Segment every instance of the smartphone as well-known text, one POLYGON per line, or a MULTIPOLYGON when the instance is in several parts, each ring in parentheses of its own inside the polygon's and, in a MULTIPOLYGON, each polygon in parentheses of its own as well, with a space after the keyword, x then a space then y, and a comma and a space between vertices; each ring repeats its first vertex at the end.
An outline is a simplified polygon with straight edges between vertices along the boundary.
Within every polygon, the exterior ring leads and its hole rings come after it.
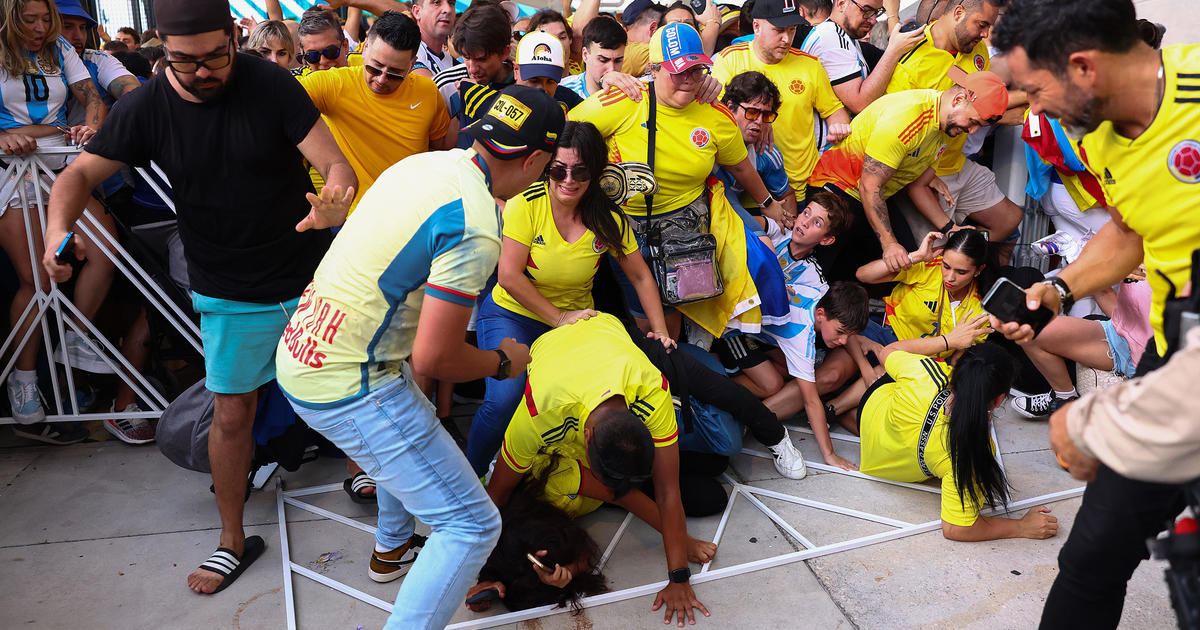
POLYGON ((539 558, 534 556, 531 552, 526 554, 527 559, 537 566, 544 570, 551 571, 551 569, 544 564, 539 558))
POLYGON ((690 7, 694 14, 698 16, 704 13, 706 9, 708 0, 690 0, 690 7))
POLYGON ((75 254, 75 243, 74 239, 75 233, 73 231, 68 232, 55 251, 55 259, 59 264, 74 265, 80 261, 75 254))
POLYGON ((905 33, 913 31, 921 28, 921 24, 915 20, 910 20, 902 25, 900 29, 900 33, 905 33))
POLYGON ((1043 305, 1032 311, 1027 308, 1025 291, 1012 281, 1002 277, 996 282, 983 300, 983 307, 987 312, 1003 322, 1016 322, 1020 324, 1030 324, 1036 336, 1045 325, 1054 317, 1054 313, 1043 305))
POLYGON ((499 591, 495 588, 489 588, 478 593, 470 597, 465 600, 467 604, 475 604, 499 599, 499 591))

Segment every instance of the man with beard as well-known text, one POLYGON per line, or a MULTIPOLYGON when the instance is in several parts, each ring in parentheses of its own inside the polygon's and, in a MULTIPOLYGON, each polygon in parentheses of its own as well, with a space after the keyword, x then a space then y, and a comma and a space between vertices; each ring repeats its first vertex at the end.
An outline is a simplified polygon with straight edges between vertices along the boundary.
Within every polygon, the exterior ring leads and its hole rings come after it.
POLYGON ((154 4, 157 30, 162 37, 169 69, 118 100, 103 129, 55 183, 50 200, 43 264, 55 282, 66 281, 73 269, 55 262, 55 248, 79 216, 89 191, 125 164, 145 166, 153 159, 164 171, 172 185, 195 308, 200 314, 208 390, 215 392, 214 417, 209 435, 209 455, 222 526, 218 550, 187 578, 196 593, 214 593, 228 586, 261 554, 265 545, 259 536, 245 537, 241 519, 253 446, 251 432, 260 387, 275 378, 274 348, 303 291, 332 239, 328 227, 343 223, 357 179, 314 105, 291 74, 270 62, 235 52, 234 27, 225 0, 159 0, 154 4), (313 192, 302 158, 314 165, 328 182, 319 198, 313 192))
MULTIPOLYGON (((887 93, 916 89, 947 89, 951 83, 946 73, 952 65, 968 73, 990 70, 990 57, 985 39, 989 34, 1007 0, 963 0, 946 11, 940 18, 924 28, 924 39, 900 59, 887 86, 887 93)), ((949 141, 935 166, 935 174, 949 189, 952 197, 943 203, 944 216, 928 217, 928 229, 936 229, 944 234, 967 218, 988 230, 990 240, 995 244, 1003 243, 1020 224, 1022 212, 998 187, 994 174, 984 166, 966 159, 962 151, 968 136, 964 134, 949 141)), ((921 184, 908 187, 907 193, 918 208, 938 202, 930 186, 921 184)), ((1003 261, 1011 251, 1011 245, 1005 248, 1003 261)))
POLYGON ((873 101, 883 95, 899 59, 925 38, 920 30, 903 33, 892 31, 882 57, 870 70, 859 40, 867 36, 874 27, 877 19, 884 12, 883 0, 864 0, 860 3, 853 0, 836 0, 828 19, 813 26, 798 47, 805 52, 819 58, 829 76, 834 93, 852 114, 857 114, 873 101))
MULTIPOLYGON (((1082 154, 1101 185, 1112 219, 1091 239, 1078 259, 1050 281, 1033 285, 1027 292, 1029 309, 1043 304, 1056 313, 1068 309, 1074 300, 1115 284, 1144 261, 1153 296, 1150 317, 1155 334, 1138 365, 1138 376, 1157 368, 1175 341, 1164 334, 1164 303, 1169 296, 1182 291, 1191 275, 1191 255, 1200 242, 1200 55, 1199 44, 1175 45, 1156 52, 1140 39, 1132 0, 1016 0, 997 30, 994 43, 1008 61, 1015 85, 1028 92, 1032 113, 1058 118, 1075 138, 1082 136, 1082 154)), ((1131 480, 1101 464, 1087 490, 1069 537, 1059 556, 1060 572, 1048 596, 1040 627, 1115 628, 1120 620, 1127 581, 1148 552, 1144 543, 1184 507, 1178 486, 1131 480)), ((995 322, 1002 333, 1020 343, 1034 337, 1029 326, 995 322)), ((1067 406, 1052 422, 1073 412, 1067 406)))

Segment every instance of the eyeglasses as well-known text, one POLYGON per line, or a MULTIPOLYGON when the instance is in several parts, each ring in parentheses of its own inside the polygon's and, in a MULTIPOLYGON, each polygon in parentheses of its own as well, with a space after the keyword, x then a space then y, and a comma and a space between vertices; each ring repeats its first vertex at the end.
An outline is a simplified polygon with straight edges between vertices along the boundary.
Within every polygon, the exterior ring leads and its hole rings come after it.
POLYGON ((512 37, 513 41, 519 42, 527 33, 526 31, 513 30, 512 33, 512 37))
POLYGON ((761 115, 764 123, 771 124, 777 117, 779 112, 739 104, 738 107, 742 109, 747 120, 754 121, 761 115))
POLYGON ((381 69, 365 63, 362 65, 366 71, 373 76, 377 77, 383 74, 387 80, 396 81, 402 81, 406 78, 406 74, 387 72, 381 69))
POLYGON ((218 70, 226 67, 230 65, 232 58, 230 51, 228 49, 223 53, 195 60, 175 60, 170 58, 170 51, 167 51, 166 63, 176 72, 182 74, 192 74, 197 72, 201 66, 209 70, 218 70))
POLYGON ((697 82, 703 81, 705 77, 709 75, 710 69, 706 66, 695 66, 680 73, 675 73, 671 74, 672 79, 677 82, 681 83, 686 80, 697 82))
POLYGON ((579 164, 569 167, 561 163, 554 163, 547 169, 547 173, 552 180, 559 181, 566 181, 569 172, 572 179, 577 182, 590 181, 590 172, 587 166, 583 164, 579 164))
POLYGON ((848 0, 852 3, 860 10, 864 19, 867 19, 873 17, 877 18, 883 15, 886 11, 886 9, 882 7, 876 9, 868 7, 864 7, 855 0, 848 0))
POLYGON ((304 52, 302 56, 308 64, 317 64, 323 55, 327 59, 332 60, 339 59, 341 52, 341 45, 331 45, 323 49, 304 52))

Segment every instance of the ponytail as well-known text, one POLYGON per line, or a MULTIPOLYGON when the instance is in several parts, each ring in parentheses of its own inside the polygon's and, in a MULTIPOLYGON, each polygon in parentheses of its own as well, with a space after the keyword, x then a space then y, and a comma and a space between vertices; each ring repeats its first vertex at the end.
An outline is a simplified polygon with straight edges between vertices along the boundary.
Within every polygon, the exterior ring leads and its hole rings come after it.
POLYGON ((1015 368, 1012 358, 1000 347, 988 342, 968 348, 959 360, 952 374, 950 385, 953 395, 953 402, 948 421, 947 444, 961 504, 965 507, 968 497, 975 505, 1006 506, 1009 498, 1009 485, 991 450, 989 424, 989 406, 992 400, 1008 391, 1014 378, 1015 368))

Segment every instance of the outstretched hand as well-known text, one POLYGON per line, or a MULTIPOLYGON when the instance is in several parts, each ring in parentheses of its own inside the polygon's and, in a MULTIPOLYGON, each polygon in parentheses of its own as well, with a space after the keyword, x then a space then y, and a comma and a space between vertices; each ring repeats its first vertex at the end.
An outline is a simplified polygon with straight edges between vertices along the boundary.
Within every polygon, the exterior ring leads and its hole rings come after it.
POLYGON ((677 617, 677 627, 684 627, 686 618, 687 623, 695 625, 695 618, 693 609, 698 609, 706 616, 711 616, 702 603, 697 600, 690 583, 667 583, 665 588, 657 593, 652 609, 656 611, 665 606, 664 624, 670 624, 673 617, 677 617))
POLYGON ((355 190, 353 186, 347 187, 343 193, 341 186, 327 186, 322 189, 320 197, 313 193, 309 193, 305 196, 311 205, 310 213, 294 227, 298 233, 311 229, 322 229, 342 225, 345 221, 347 214, 355 196, 355 190))

